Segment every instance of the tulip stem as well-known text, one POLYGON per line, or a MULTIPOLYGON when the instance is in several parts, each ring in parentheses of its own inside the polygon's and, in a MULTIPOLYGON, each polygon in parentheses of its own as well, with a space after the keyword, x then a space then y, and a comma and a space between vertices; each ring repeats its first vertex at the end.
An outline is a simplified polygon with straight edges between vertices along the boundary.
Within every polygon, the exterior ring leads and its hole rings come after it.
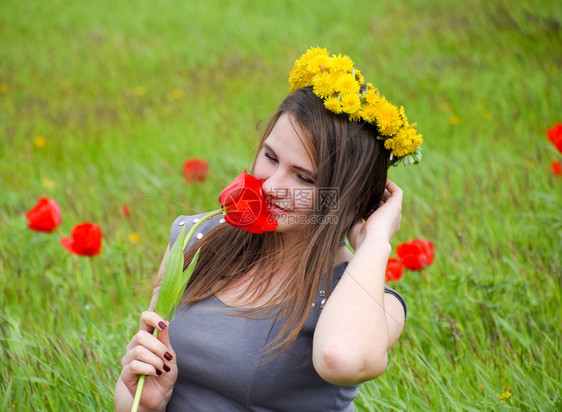
POLYGON ((183 242, 182 249, 182 250, 186 250, 185 249, 189 240, 197 228, 205 221, 218 214, 223 213, 223 209, 221 208, 216 210, 209 213, 203 217, 197 222, 195 224, 190 230, 185 237, 183 242))
MULTIPOLYGON (((138 381, 137 389, 135 395, 133 402, 132 409, 131 407, 131 412, 137 412, 140 403, 140 399, 141 397, 144 384, 145 383, 146 375, 140 375, 138 381)), ((154 329, 153 334, 153 336, 157 338, 159 333, 159 329, 154 329)))

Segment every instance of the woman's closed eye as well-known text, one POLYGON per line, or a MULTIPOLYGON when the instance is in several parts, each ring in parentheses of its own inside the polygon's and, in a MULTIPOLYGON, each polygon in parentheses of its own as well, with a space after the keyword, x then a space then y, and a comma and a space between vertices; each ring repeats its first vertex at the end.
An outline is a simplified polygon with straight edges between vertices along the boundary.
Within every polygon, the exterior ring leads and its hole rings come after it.
POLYGON ((302 181, 307 184, 314 185, 315 183, 314 181, 301 174, 298 174, 297 177, 302 181))
MULTIPOLYGON (((311 179, 302 174, 298 173, 297 172, 296 176, 299 180, 306 184, 310 185, 314 185, 315 184, 314 180, 311 179)), ((278 159, 273 155, 270 153, 266 151, 264 151, 264 157, 268 159, 270 162, 275 163, 279 163, 278 159)))
POLYGON ((267 152, 264 152, 264 156, 271 161, 277 163, 278 161, 274 156, 267 152))

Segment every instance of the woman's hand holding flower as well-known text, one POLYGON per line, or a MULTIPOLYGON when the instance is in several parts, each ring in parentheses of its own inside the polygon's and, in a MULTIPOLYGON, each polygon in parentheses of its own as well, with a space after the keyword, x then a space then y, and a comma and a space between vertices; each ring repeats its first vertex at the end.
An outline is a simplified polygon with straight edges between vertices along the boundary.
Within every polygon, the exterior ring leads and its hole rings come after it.
POLYGON ((145 311, 141 314, 139 330, 126 347, 126 353, 122 360, 122 366, 121 379, 133 398, 136 392, 139 379, 139 375, 146 375, 140 403, 141 410, 164 410, 172 394, 173 388, 177 378, 177 372, 176 355, 170 343, 168 329, 169 322, 164 321, 156 312, 145 311), (154 328, 160 331, 157 339, 153 334, 154 328))

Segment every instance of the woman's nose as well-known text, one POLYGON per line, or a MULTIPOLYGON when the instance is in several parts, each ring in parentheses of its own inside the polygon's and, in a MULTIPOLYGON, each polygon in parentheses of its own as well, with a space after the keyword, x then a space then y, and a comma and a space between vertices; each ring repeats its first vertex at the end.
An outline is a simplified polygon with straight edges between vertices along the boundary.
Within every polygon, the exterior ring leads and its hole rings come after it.
POLYGON ((277 172, 269 176, 264 182, 262 186, 263 191, 269 197, 279 199, 287 197, 289 189, 284 182, 282 175, 277 172))

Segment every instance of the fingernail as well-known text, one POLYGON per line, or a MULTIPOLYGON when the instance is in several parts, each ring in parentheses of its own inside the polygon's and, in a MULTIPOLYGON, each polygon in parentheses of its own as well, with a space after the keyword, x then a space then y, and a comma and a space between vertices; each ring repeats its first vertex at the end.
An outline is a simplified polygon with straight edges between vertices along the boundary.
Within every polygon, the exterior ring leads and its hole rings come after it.
POLYGON ((165 364, 164 363, 163 368, 165 372, 169 372, 170 371, 170 367, 169 367, 165 364))
POLYGON ((156 372, 156 373, 159 377, 162 373, 161 371, 155 368, 156 372))
POLYGON ((173 358, 173 356, 168 352, 167 351, 164 355, 164 358, 169 361, 171 361, 173 358))
POLYGON ((161 320, 158 324, 158 325, 161 330, 163 330, 167 328, 167 325, 162 321, 161 320))

